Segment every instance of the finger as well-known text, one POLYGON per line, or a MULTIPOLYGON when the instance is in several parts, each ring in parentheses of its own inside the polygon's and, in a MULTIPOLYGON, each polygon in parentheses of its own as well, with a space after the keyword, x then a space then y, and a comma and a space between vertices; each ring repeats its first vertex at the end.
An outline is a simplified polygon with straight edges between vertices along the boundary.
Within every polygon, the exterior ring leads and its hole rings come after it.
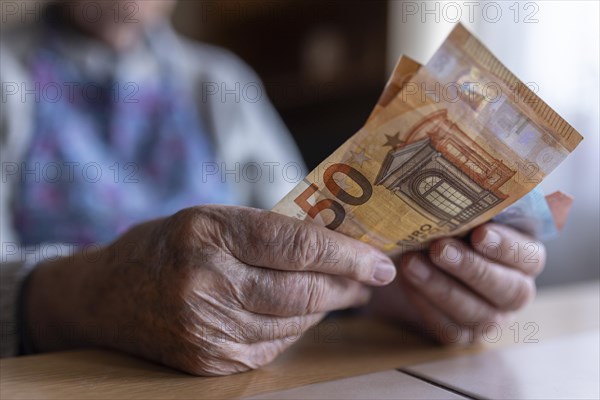
POLYGON ((225 236, 228 247, 237 259, 247 264, 285 271, 309 271, 342 276, 367 284, 380 286, 387 284, 393 280, 396 274, 396 270, 391 260, 383 253, 371 246, 325 228, 314 223, 298 220, 271 212, 244 208, 237 211, 245 215, 231 220, 242 222, 230 228, 231 234, 225 236))
POLYGON ((295 340, 289 340, 289 338, 280 338, 273 341, 268 341, 258 342, 247 345, 244 349, 244 355, 247 361, 246 364, 248 368, 246 369, 255 369, 269 364, 289 347, 295 343, 295 340))
POLYGON ((428 336, 435 340, 445 344, 455 343, 458 340, 449 333, 445 334, 444 332, 449 327, 457 324, 433 305, 409 283, 404 278, 400 280, 402 288, 407 298, 419 313, 420 318, 423 322, 424 327, 416 327, 421 331, 428 336))
POLYGON ((401 285, 407 298, 417 311, 420 317, 423 322, 423 326, 417 326, 418 330, 437 341, 444 344, 452 344, 471 343, 475 341, 474 329, 469 329, 456 323, 436 307, 410 284, 401 279, 401 285))
POLYGON ((204 352, 201 357, 196 357, 194 361, 183 368, 178 367, 192 374, 200 376, 220 376, 229 375, 259 368, 270 363, 288 347, 294 343, 283 339, 275 339, 274 341, 268 342, 263 341, 249 344, 228 341, 215 343, 211 344, 211 352, 204 352))
POLYGON ((498 311, 474 293, 469 291, 461 284, 438 269, 429 261, 419 254, 412 254, 402 260, 401 268, 402 274, 428 301, 456 322, 465 325, 495 321, 498 316, 498 311))
POLYGON ((540 242, 524 234, 504 225, 489 223, 478 227, 471 233, 471 241, 474 248, 484 257, 493 262, 510 266, 516 268, 525 273, 532 276, 537 276, 542 270, 545 264, 546 258, 546 253, 545 246, 540 242))
POLYGON ((521 308, 532 300, 535 294, 535 285, 532 277, 524 274, 519 270, 501 265, 490 261, 457 239, 445 238, 435 243, 430 249, 431 253, 430 260, 442 270, 463 282, 468 287, 502 310, 515 310, 521 308))
POLYGON ((342 277, 312 272, 299 273, 264 269, 256 269, 257 273, 251 274, 241 283, 238 297, 243 308, 252 313, 284 317, 301 316, 361 306, 367 303, 370 297, 370 292, 367 287, 353 280, 342 277))

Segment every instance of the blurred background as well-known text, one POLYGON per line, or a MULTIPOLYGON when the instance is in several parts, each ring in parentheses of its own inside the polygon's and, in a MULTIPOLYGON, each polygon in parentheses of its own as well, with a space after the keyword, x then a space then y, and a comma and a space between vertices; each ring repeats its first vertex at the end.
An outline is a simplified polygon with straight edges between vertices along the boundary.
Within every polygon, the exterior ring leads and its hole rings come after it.
POLYGON ((266 0, 210 1, 180 0, 173 17, 176 30, 191 38, 227 48, 241 57, 259 74, 272 101, 292 133, 309 167, 315 166, 362 126, 385 85, 387 78, 400 54, 405 54, 422 63, 426 62, 458 21, 468 27, 519 78, 537 89, 537 94, 579 131, 585 139, 569 158, 543 182, 546 193, 559 189, 576 196, 571 217, 561 238, 548 243, 549 263, 539 282, 543 285, 598 279, 600 268, 600 182, 599 25, 600 13, 598 1, 386 1, 311 0, 285 1, 266 0))

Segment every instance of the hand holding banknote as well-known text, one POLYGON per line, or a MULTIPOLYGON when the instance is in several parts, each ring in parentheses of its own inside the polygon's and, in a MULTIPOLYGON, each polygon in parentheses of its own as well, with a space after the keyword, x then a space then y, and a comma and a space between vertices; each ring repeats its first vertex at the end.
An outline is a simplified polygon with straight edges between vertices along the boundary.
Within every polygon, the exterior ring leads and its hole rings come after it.
POLYGON ((114 327, 127 327, 126 336, 89 334, 82 330, 57 331, 57 336, 33 329, 32 344, 38 351, 54 351, 71 347, 95 345, 126 351, 198 375, 224 375, 259 367, 269 363, 330 311, 364 305, 370 297, 368 286, 382 286, 393 280, 396 272, 389 258, 373 247, 319 226, 261 210, 242 207, 200 206, 183 210, 168 218, 155 220, 135 227, 105 249, 96 249, 95 254, 78 253, 74 258, 63 258, 38 266, 29 283, 28 314, 27 320, 31 327, 52 326, 57 321, 82 321, 102 332, 113 332, 114 327))
POLYGON ((399 272, 395 282, 387 287, 375 289, 368 309, 374 314, 388 319, 399 320, 426 334, 439 342, 449 344, 461 344, 481 341, 488 337, 494 337, 497 325, 509 321, 512 312, 521 308, 530 302, 535 294, 534 278, 542 271, 546 258, 544 245, 530 237, 504 225, 489 223, 476 228, 467 239, 445 238, 433 242, 429 252, 409 252, 395 259, 399 272))
POLYGON ((479 330, 508 316, 511 311, 523 307, 535 294, 534 277, 541 272, 545 262, 544 246, 535 239, 552 239, 564 224, 572 199, 558 192, 544 198, 537 186, 583 139, 573 128, 511 73, 480 43, 459 24, 428 63, 423 66, 406 57, 400 59, 379 101, 364 127, 326 159, 274 208, 276 212, 316 222, 377 247, 394 257, 400 270, 397 279, 402 289, 395 285, 375 291, 371 308, 377 313, 417 323, 442 342, 470 341, 480 339, 479 330), (456 326, 462 332, 449 337, 446 328, 456 326), (502 224, 482 224, 492 219, 502 224))

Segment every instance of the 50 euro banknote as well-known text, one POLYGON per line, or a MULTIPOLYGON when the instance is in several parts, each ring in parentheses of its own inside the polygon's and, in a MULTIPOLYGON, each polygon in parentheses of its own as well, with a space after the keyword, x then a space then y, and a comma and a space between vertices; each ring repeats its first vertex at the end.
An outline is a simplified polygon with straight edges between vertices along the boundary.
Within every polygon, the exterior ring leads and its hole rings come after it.
MULTIPOLYGON (((424 67, 405 56, 400 59, 373 112, 363 127, 325 160, 274 207, 273 211, 301 219, 309 219, 386 251, 395 253, 425 248, 435 238, 464 234, 474 227, 495 217, 513 215, 500 222, 515 224, 545 205, 534 192, 520 206, 514 203, 527 195, 572 152, 582 139, 581 135, 496 59, 491 52, 459 24, 424 67)), ((527 230, 532 227, 543 233, 548 224, 530 218, 521 228, 527 230)), ((545 213, 552 221, 553 213, 562 216, 548 207, 545 213)), ((561 200, 558 208, 565 208, 565 201, 561 200)))

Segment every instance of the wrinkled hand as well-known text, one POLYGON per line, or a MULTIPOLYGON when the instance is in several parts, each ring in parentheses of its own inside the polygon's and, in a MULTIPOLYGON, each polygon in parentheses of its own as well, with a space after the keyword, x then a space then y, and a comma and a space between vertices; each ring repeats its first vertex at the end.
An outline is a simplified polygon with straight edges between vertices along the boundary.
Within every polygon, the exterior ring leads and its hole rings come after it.
MULTIPOLYGON (((117 341, 105 334, 92 338, 79 336, 77 345, 101 345, 133 353, 197 375, 222 375, 259 367, 268 363, 329 311, 361 305, 368 301, 370 294, 366 285, 380 286, 393 280, 396 269, 389 258, 374 248, 319 226, 269 212, 240 207, 203 206, 184 210, 171 217, 137 226, 107 248, 99 250, 94 264, 89 262, 90 255, 69 260, 70 270, 64 260, 43 265, 33 273, 28 302, 29 326, 60 321, 86 321, 100 328, 100 332, 109 332, 112 327, 130 324, 134 327, 130 341, 117 341)), ((52 348, 41 336, 35 342, 39 350, 52 348)))
POLYGON ((371 307, 378 314, 412 323, 442 343, 460 343, 482 341, 485 329, 490 329, 490 324, 499 324, 507 321, 513 311, 521 309, 533 299, 536 291, 534 279, 543 269, 546 256, 543 244, 506 226, 490 223, 478 227, 471 233, 469 243, 455 238, 445 238, 434 242, 427 253, 407 253, 398 261, 399 273, 396 283, 375 291, 371 307))

